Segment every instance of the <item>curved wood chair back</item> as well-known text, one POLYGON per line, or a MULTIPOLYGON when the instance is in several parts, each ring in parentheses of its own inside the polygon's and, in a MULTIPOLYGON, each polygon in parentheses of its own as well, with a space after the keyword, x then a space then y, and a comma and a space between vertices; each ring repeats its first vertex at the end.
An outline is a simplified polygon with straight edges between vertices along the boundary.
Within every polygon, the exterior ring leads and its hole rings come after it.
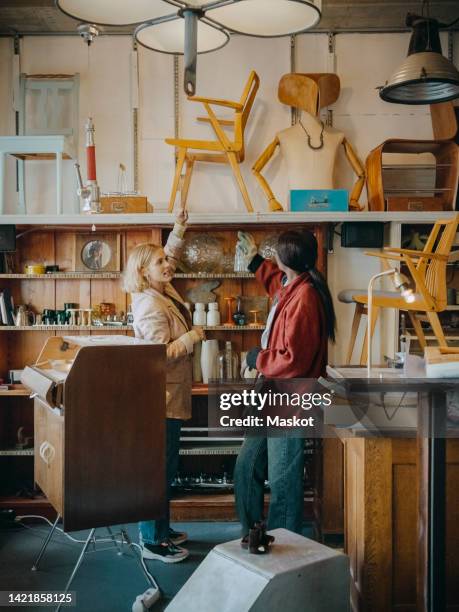
POLYGON ((444 259, 428 259, 424 258, 420 259, 417 265, 417 269, 424 278, 426 287, 429 293, 434 300, 437 312, 446 309, 447 300, 446 274, 448 259, 454 243, 459 222, 459 214, 453 218, 446 220, 438 220, 435 224, 424 247, 423 252, 428 254, 432 253, 444 256, 444 259))

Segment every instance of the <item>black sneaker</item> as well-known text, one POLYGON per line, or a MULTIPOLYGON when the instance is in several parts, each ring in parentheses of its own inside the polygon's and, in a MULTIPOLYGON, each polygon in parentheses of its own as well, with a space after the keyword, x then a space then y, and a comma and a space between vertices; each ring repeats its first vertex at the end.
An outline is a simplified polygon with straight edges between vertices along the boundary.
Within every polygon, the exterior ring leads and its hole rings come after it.
POLYGON ((160 544, 156 544, 142 543, 142 559, 157 560, 167 563, 177 563, 187 558, 189 554, 188 550, 177 546, 169 540, 168 540, 160 544))
POLYGON ((177 546, 184 543, 188 540, 188 534, 185 532, 178 532, 171 528, 169 528, 169 540, 174 544, 177 546))

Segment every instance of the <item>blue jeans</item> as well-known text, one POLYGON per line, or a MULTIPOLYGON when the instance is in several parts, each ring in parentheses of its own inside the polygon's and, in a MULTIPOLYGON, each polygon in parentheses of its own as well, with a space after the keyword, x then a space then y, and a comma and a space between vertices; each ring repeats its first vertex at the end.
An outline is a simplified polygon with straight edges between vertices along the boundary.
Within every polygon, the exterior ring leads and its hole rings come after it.
POLYGON ((182 421, 178 419, 172 419, 168 418, 166 421, 166 483, 168 499, 166 515, 162 518, 157 520, 143 521, 139 523, 139 527, 140 537, 143 542, 151 544, 158 544, 169 538, 170 514, 169 501, 171 497, 171 485, 177 472, 179 459, 180 435, 182 421))
POLYGON ((235 468, 235 487, 236 507, 242 527, 242 536, 246 536, 254 523, 263 519, 264 483, 267 475, 270 484, 271 496, 267 524, 267 529, 284 528, 300 534, 302 530, 304 499, 303 477, 304 471, 304 439, 285 436, 276 438, 258 437, 246 437, 238 457, 235 468))

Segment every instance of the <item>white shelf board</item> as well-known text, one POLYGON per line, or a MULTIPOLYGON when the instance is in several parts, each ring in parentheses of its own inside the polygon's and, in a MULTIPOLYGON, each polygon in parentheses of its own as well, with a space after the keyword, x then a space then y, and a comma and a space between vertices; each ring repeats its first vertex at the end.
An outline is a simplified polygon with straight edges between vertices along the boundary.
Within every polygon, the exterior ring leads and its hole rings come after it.
MULTIPOLYGON (((239 212, 231 213, 210 212, 202 213, 190 213, 188 225, 218 225, 235 224, 240 225, 296 223, 312 223, 323 222, 338 223, 346 221, 374 221, 406 223, 432 223, 440 218, 450 218, 456 215, 456 211, 408 212, 316 212, 312 213, 300 212, 288 212, 272 213, 263 211, 252 213, 239 212)), ((86 226, 115 225, 161 225, 172 226, 176 217, 173 213, 159 212, 151 213, 127 214, 75 214, 51 215, 47 214, 39 215, 0 215, 0 223, 8 223, 18 225, 51 225, 55 226, 64 225, 86 226)))

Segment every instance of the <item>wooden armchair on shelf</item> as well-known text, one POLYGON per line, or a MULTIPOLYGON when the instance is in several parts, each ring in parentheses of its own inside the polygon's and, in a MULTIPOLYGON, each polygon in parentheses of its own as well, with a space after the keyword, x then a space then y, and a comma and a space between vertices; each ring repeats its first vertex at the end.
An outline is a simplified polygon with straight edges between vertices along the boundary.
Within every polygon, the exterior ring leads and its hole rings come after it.
MULTIPOLYGON (((438 315, 447 308, 446 292, 446 268, 459 224, 459 213, 452 218, 447 220, 439 220, 435 223, 422 251, 389 247, 385 248, 383 253, 369 252, 364 254, 381 259, 386 270, 396 265, 407 267, 404 271, 413 283, 414 301, 408 304, 398 291, 373 291, 371 334, 373 335, 380 308, 393 308, 407 311, 422 350, 427 346, 420 319, 428 320, 431 326, 440 348, 453 352, 454 348, 449 350, 438 315)), ((367 290, 343 290, 338 297, 341 302, 355 303, 355 310, 345 364, 350 364, 361 318, 365 311, 368 300, 367 290)), ((365 365, 367 358, 367 339, 365 333, 360 362, 365 365)))
POLYGON ((177 148, 177 156, 176 169, 169 204, 169 212, 172 212, 179 187, 182 169, 186 161, 186 168, 185 176, 181 190, 181 203, 185 208, 194 164, 197 161, 226 164, 230 165, 243 198, 248 212, 254 212, 239 166, 243 161, 245 156, 244 139, 245 127, 258 90, 260 81, 256 71, 251 71, 239 101, 233 101, 210 98, 196 97, 188 97, 189 101, 202 103, 207 113, 207 117, 198 117, 198 121, 209 123, 215 134, 215 140, 198 140, 175 138, 169 138, 164 141, 177 148), (213 105, 234 110, 234 119, 221 119, 214 114, 213 105), (233 140, 229 138, 224 129, 228 127, 233 128, 233 140))

